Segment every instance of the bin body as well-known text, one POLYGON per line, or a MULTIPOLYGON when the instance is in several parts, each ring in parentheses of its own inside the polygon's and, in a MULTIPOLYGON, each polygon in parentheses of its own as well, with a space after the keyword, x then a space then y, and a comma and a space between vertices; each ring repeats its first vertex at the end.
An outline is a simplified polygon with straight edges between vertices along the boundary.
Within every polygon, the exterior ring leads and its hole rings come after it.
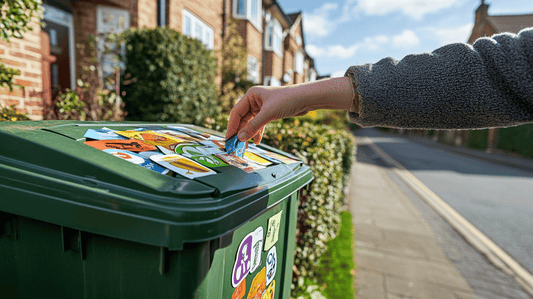
POLYGON ((246 173, 230 165, 218 170, 216 175, 192 179, 160 174, 88 147, 80 136, 86 129, 119 126, 121 130, 150 126, 150 124, 124 123, 36 122, 22 123, 0 125, 0 188, 0 292, 8 298, 230 298, 289 298, 294 250, 299 189, 308 184, 312 177, 309 168, 301 163, 274 165, 253 173, 246 173))

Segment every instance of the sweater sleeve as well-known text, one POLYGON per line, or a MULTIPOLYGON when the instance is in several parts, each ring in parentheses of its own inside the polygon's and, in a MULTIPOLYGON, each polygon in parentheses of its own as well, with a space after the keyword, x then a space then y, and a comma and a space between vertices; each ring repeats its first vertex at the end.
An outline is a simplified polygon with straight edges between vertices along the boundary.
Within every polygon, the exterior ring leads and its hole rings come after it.
POLYGON ((507 33, 496 35, 490 38, 480 38, 472 45, 458 43, 445 46, 432 52, 418 55, 409 55, 399 61, 389 58, 383 59, 376 63, 350 67, 344 75, 350 77, 359 92, 361 100, 360 114, 350 113, 350 119, 358 125, 418 129, 469 129, 513 126, 533 122, 533 28, 527 28, 516 35, 507 33))

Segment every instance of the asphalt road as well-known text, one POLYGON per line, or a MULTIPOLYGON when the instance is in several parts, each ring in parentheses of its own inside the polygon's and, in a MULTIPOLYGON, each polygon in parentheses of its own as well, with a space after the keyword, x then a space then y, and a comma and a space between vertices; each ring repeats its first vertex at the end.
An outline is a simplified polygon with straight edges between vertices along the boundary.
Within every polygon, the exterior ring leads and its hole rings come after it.
POLYGON ((420 144, 398 136, 383 133, 375 129, 360 129, 355 131, 355 136, 367 136, 386 153, 401 164, 422 182, 511 256, 527 270, 533 274, 533 173, 513 167, 488 162, 420 144))

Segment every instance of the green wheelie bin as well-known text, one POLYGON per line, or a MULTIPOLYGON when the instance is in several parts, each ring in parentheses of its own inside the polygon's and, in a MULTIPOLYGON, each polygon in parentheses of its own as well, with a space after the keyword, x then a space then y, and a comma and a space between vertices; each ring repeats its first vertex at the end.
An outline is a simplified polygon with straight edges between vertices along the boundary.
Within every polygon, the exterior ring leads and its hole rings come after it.
POLYGON ((0 123, 0 298, 153 298, 256 299, 289 298, 291 283, 299 190, 313 179, 310 168, 293 156, 264 145, 249 147, 242 157, 226 154, 221 133, 194 126, 182 124, 127 122, 29 121, 28 122, 0 123))

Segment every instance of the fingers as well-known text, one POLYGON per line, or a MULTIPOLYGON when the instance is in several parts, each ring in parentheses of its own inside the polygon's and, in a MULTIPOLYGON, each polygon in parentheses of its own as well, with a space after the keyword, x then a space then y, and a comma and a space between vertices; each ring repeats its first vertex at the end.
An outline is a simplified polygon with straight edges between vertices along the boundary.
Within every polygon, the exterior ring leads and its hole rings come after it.
POLYGON ((226 139, 228 139, 234 135, 238 132, 241 126, 243 117, 251 112, 250 97, 247 93, 241 99, 232 109, 229 117, 226 135, 226 139))
POLYGON ((262 110, 246 124, 242 130, 239 130, 238 139, 241 141, 245 141, 256 135, 259 131, 261 129, 271 120, 265 111, 266 110, 262 110))
POLYGON ((258 145, 261 142, 262 138, 265 128, 264 125, 253 138, 254 144, 258 145))

